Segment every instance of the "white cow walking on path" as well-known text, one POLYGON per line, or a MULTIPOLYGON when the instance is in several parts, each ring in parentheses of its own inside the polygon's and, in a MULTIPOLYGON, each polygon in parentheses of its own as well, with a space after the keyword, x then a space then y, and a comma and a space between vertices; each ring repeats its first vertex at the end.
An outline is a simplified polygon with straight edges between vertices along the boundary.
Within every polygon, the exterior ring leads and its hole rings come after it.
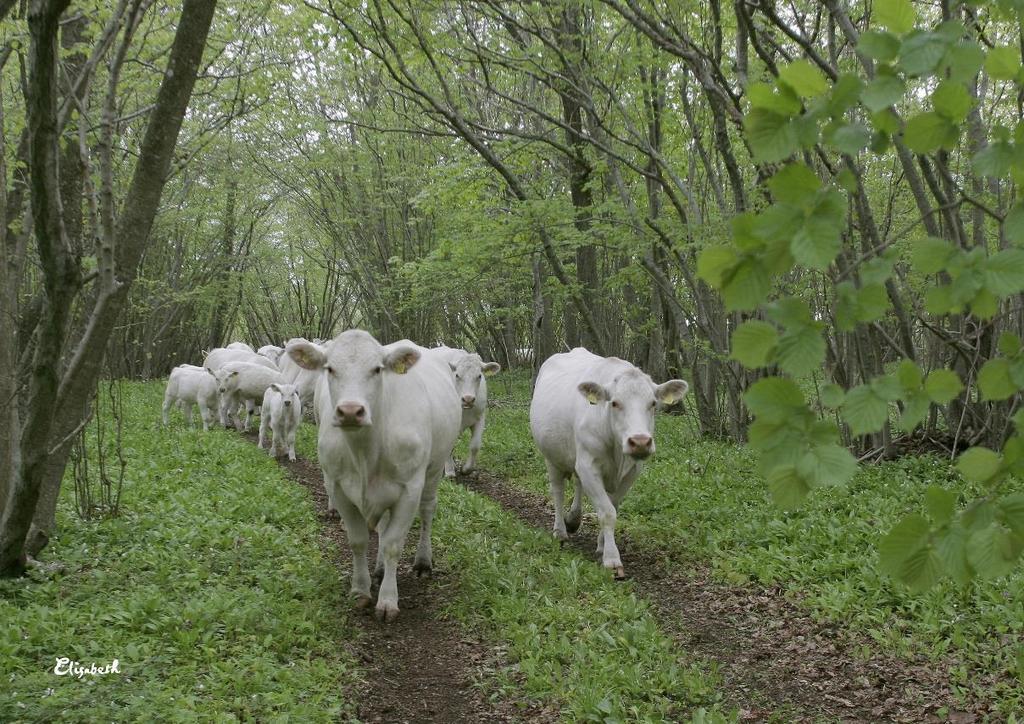
MULTIPOLYGON (((449 365, 455 378, 455 384, 462 408, 462 417, 459 434, 468 429, 472 430, 467 458, 462 465, 462 473, 471 472, 475 467, 478 454, 482 444, 482 437, 485 425, 488 394, 486 378, 501 371, 501 365, 495 362, 484 362, 479 354, 470 353, 462 349, 440 346, 430 349, 431 353, 441 356, 449 365)), ((445 466, 445 476, 455 477, 455 466, 454 459, 450 454, 445 466)))
POLYGON ((430 534, 439 481, 446 459, 459 432, 461 409, 450 369, 443 361, 405 340, 384 347, 364 330, 348 330, 322 348, 305 341, 290 342, 285 352, 304 369, 321 371, 315 394, 319 412, 318 455, 324 478, 343 519, 353 556, 352 590, 357 608, 371 605, 367 548, 370 529, 378 532, 378 565, 384 568, 376 605, 376 617, 389 622, 398 616, 397 563, 418 508, 421 518, 421 533, 413 568, 418 574, 432 570, 430 534))
POLYGON ((270 429, 269 455, 275 456, 278 450, 286 450, 290 461, 296 461, 295 444, 296 433, 301 420, 301 403, 296 386, 289 384, 272 383, 265 391, 261 409, 261 420, 258 437, 258 445, 261 449, 270 429))
POLYGON ((669 405, 683 398, 688 389, 686 381, 675 379, 656 385, 648 375, 623 359, 600 357, 583 348, 576 348, 567 353, 555 354, 545 361, 538 374, 530 409, 531 432, 545 460, 554 504, 554 536, 562 541, 579 528, 583 491, 591 501, 600 524, 597 546, 604 567, 612 569, 618 579, 624 577, 624 570, 614 536, 618 507, 641 471, 644 460, 656 451, 653 433, 655 411, 659 405, 669 405), (568 515, 563 515, 565 481, 574 473, 577 477, 575 496, 568 515))

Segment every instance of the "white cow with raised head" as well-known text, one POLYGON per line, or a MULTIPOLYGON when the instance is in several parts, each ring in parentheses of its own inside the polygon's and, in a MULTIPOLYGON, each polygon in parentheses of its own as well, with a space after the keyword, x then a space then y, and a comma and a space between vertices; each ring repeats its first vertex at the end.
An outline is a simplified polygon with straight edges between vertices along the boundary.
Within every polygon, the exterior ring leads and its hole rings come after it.
POLYGON ((325 481, 343 519, 353 556, 352 590, 357 608, 371 605, 367 547, 370 529, 378 533, 378 568, 383 565, 383 575, 376 604, 377 617, 388 622, 398 616, 397 563, 418 508, 421 518, 421 533, 414 563, 416 573, 430 572, 432 565, 430 534, 439 480, 447 457, 459 432, 461 409, 450 369, 443 361, 405 340, 384 347, 364 330, 347 330, 322 348, 301 340, 289 344, 285 352, 304 369, 320 371, 316 395, 319 415, 318 454, 325 481))
POLYGON ((269 454, 274 457, 278 449, 287 451, 288 459, 292 461, 296 460, 295 447, 295 438, 297 429, 301 420, 301 402, 295 385, 273 383, 265 390, 261 410, 261 421, 258 437, 258 447, 262 449, 268 428, 271 433, 270 437, 269 454))
MULTIPOLYGON (((308 370, 303 368, 287 354, 282 354, 278 363, 285 381, 296 386, 303 405, 312 408, 316 417, 316 406, 314 400, 314 396, 320 375, 318 370, 308 370)), ((311 342, 303 338, 291 338, 286 344, 286 348, 290 345, 303 343, 309 344, 323 352, 326 345, 321 343, 311 342)))
POLYGON ((686 381, 674 379, 658 385, 645 373, 623 359, 600 357, 583 348, 576 348, 569 352, 553 355, 543 363, 537 378, 530 409, 531 432, 546 462, 554 506, 554 536, 562 540, 579 528, 583 491, 596 511, 600 526, 597 548, 605 567, 613 570, 618 579, 625 575, 614 535, 618 507, 642 469, 643 461, 655 452, 654 414, 659 405, 669 405, 683 398, 688 389, 686 381), (563 517, 564 483, 574 472, 577 477, 575 496, 569 514, 563 517))
MULTIPOLYGON (((431 349, 431 353, 439 355, 449 364, 455 379, 455 384, 462 408, 462 419, 459 434, 468 429, 472 430, 467 458, 462 465, 462 473, 471 472, 475 467, 478 454, 482 444, 482 436, 484 431, 487 405, 487 383, 486 378, 495 374, 501 370, 501 364, 494 362, 484 362, 479 354, 470 353, 462 349, 440 346, 431 349)), ((445 476, 455 477, 454 459, 450 454, 445 467, 445 476)))

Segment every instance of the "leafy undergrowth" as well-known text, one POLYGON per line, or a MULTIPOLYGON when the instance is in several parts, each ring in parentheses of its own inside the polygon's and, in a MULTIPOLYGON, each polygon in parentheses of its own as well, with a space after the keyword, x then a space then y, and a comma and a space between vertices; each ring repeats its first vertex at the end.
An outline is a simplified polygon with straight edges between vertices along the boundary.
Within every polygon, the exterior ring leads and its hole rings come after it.
MULTIPOLYGON (((434 552, 436 564, 458 572, 458 584, 451 589, 450 614, 500 645, 513 665, 498 671, 495 680, 486 683, 495 696, 527 703, 525 699, 559 707, 565 721, 679 721, 685 712, 698 721, 723 722, 716 686, 718 676, 683 656, 655 622, 647 604, 634 594, 631 584, 615 583, 605 571, 562 550, 552 538, 527 526, 492 501, 455 484, 443 483, 434 526, 434 552)), ((303 424, 297 437, 297 450, 304 458, 316 459, 316 428, 303 424)))
POLYGON ((33 571, 30 578, 0 583, 0 720, 161 721, 295 719, 305 721, 336 721, 353 713, 344 691, 357 677, 353 662, 338 642, 352 638, 352 629, 337 612, 343 591, 333 566, 323 560, 317 545, 317 522, 309 499, 301 489, 284 481, 277 465, 266 454, 232 432, 188 430, 176 415, 169 431, 158 426, 162 384, 125 384, 125 443, 130 462, 124 488, 121 518, 84 523, 75 516, 72 484, 65 484, 58 516, 59 533, 42 557, 53 565, 33 571), (118 658, 121 673, 77 678, 53 674, 56 656, 100 666, 118 658))
MULTIPOLYGON (((737 445, 697 439, 688 416, 661 414, 657 420, 658 451, 622 505, 619 527, 680 562, 709 564, 723 582, 740 585, 751 581, 784 588, 823 618, 836 621, 873 639, 882 651, 901 654, 922 651, 936 658, 952 652, 963 664, 954 670, 955 685, 996 703, 1005 714, 1024 711, 1024 570, 991 581, 980 581, 963 591, 946 582, 923 594, 914 594, 880 573, 875 544, 905 513, 923 510, 924 490, 933 483, 961 493, 961 501, 972 499, 981 492, 961 480, 946 461, 933 457, 909 458, 863 468, 847 488, 816 490, 799 510, 783 513, 772 505, 764 480, 756 474, 753 456, 737 445)), ((528 422, 528 382, 514 378, 509 385, 491 384, 492 400, 479 465, 524 488, 547 496, 548 488, 543 462, 531 439, 528 422)))

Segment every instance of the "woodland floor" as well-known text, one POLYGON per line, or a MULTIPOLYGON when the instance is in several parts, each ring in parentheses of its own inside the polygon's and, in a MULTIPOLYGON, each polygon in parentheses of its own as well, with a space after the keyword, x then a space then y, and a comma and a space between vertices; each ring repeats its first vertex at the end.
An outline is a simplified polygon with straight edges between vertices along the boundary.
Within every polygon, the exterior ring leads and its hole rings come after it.
MULTIPOLYGON (((489 668, 502 665, 499 652, 465 630, 443 612, 447 588, 458 584, 456 573, 435 566, 431 577, 416 576, 410 568, 418 532, 411 531, 397 580, 401 596, 399 618, 387 625, 375 620, 372 607, 359 612, 351 618, 361 634, 356 641, 341 642, 365 668, 366 676, 359 690, 350 694, 357 703, 357 715, 361 721, 412 724, 418 722, 456 723, 540 722, 557 720, 557 712, 523 709, 508 701, 492 700, 480 684, 489 668)), ((319 542, 326 558, 332 562, 346 582, 351 569, 350 552, 341 521, 329 514, 321 471, 316 464, 302 458, 292 461, 277 459, 292 479, 310 492, 321 525, 319 542)), ((371 535, 369 561, 376 557, 376 539, 371 535)), ((338 606, 351 606, 346 598, 338 606)))
MULTIPOLYGON (((966 711, 949 687, 949 662, 904 659, 881 654, 874 643, 816 619, 776 588, 726 586, 713 580, 708 569, 675 563, 621 534, 617 534, 628 576, 642 596, 652 604, 660 624, 685 651, 712 664, 721 674, 726 702, 737 710, 741 721, 970 722, 983 720, 989 709, 983 702, 972 702, 966 711)), ((496 650, 444 614, 445 590, 458 585, 458 573, 437 568, 429 579, 416 577, 409 567, 416 538, 413 532, 398 578, 402 593, 401 614, 392 625, 378 623, 369 611, 353 617, 361 635, 357 641, 343 643, 366 668, 366 678, 356 696, 359 719, 369 722, 463 722, 552 721, 558 711, 522 708, 515 703, 486 696, 486 671, 502 664, 496 650)), ((320 546, 344 577, 350 573, 350 557, 341 522, 327 515, 327 502, 318 465, 302 458, 294 462, 278 459, 293 480, 309 489, 321 522, 320 546)), ((543 497, 518 489, 483 470, 457 478, 470 490, 491 499, 529 525, 546 531, 551 523, 550 503, 543 497)), ((594 521, 585 516, 582 526, 565 548, 596 564, 594 521)))

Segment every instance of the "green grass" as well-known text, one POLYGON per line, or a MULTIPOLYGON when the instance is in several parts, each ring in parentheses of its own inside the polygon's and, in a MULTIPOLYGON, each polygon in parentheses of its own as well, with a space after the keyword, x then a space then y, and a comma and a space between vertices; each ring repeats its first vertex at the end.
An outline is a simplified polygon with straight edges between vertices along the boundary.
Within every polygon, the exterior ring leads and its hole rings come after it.
MULTIPOLYGON (((529 700, 559 707, 565 721, 634 722, 680 721, 684 715, 706 722, 725 721, 717 690, 718 676, 708 667, 686 656, 659 628, 646 602, 637 596, 632 584, 616 582, 602 568, 563 551, 549 535, 525 525, 493 501, 447 481, 442 485, 434 528, 434 552, 436 565, 457 572, 457 583, 449 589, 449 612, 466 626, 479 631, 493 644, 499 644, 514 667, 499 671, 495 680, 484 683, 494 695, 524 704, 529 700)), ((304 424, 296 440, 299 454, 312 460, 316 458, 316 429, 304 424)))
POLYGON ((120 518, 83 523, 74 513, 72 484, 65 485, 58 514, 59 533, 42 556, 61 567, 34 571, 28 579, 0 581, 0 720, 165 721, 281 719, 333 721, 353 715, 344 691, 359 675, 339 642, 355 635, 346 620, 342 581, 317 547, 317 522, 307 493, 283 478, 277 465, 262 451, 232 432, 216 431, 206 434, 184 428, 178 415, 168 431, 158 427, 162 384, 125 384, 126 445, 129 462, 120 518), (119 658, 121 674, 76 679, 51 673, 57 656, 100 665, 119 658))
MULTIPOLYGON (((923 491, 934 482, 963 492, 966 500, 976 493, 952 472, 947 461, 932 457, 910 458, 864 468, 847 488, 815 491, 801 509, 785 513, 774 508, 749 452, 735 445, 695 439, 690 420, 683 416, 659 415, 657 421, 658 452, 624 502, 618 525, 638 540, 667 553, 680 564, 709 565, 723 583, 780 585, 824 619, 838 622, 873 639, 879 650, 905 655, 921 651, 935 658, 951 652, 964 663, 954 671, 956 687, 986 687, 978 673, 1002 676, 1004 680, 980 694, 998 702, 1003 713, 1024 711, 1024 573, 1019 569, 1006 578, 978 582, 965 592, 945 583, 922 595, 914 595, 879 572, 875 546, 879 537, 907 512, 923 510, 923 491)), ((548 486, 541 457, 532 442, 528 425, 528 382, 517 378, 506 388, 495 385, 479 465, 526 489, 547 496, 548 486)))

